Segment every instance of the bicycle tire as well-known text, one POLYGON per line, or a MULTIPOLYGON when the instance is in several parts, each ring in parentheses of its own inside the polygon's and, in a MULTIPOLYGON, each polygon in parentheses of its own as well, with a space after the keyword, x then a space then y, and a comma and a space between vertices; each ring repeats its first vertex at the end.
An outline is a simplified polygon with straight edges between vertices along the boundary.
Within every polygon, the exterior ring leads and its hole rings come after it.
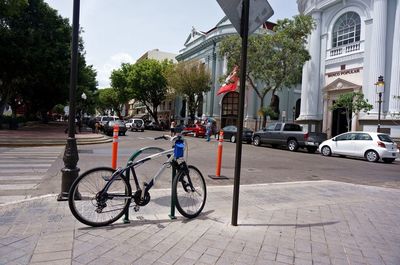
POLYGON ((177 177, 173 180, 172 189, 173 189, 172 194, 176 205, 175 205, 180 214, 185 217, 190 219, 196 217, 200 214, 203 209, 205 205, 207 195, 206 184, 203 176, 199 169, 194 166, 190 165, 188 167, 190 180, 191 180, 195 189, 194 193, 192 190, 191 190, 187 181, 188 177, 184 170, 179 171, 177 177))
POLYGON ((107 167, 98 167, 89 170, 80 175, 74 182, 70 188, 68 202, 69 200, 69 207, 74 217, 82 223, 93 227, 106 226, 118 220, 127 210, 130 204, 131 188, 129 181, 122 177, 112 182, 108 190, 107 197, 104 201, 100 202, 96 199, 96 195, 104 188, 111 176, 115 171, 114 169, 107 167), (129 199, 124 198, 128 193, 129 199), (116 198, 121 197, 118 201, 116 198))

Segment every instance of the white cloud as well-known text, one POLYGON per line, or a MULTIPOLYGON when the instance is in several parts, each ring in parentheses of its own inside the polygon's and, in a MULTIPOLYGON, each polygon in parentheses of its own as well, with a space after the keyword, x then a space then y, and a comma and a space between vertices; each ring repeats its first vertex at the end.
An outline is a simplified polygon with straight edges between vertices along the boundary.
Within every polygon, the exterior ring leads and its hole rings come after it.
POLYGON ((121 52, 113 55, 109 57, 109 58, 104 64, 99 67, 97 67, 97 78, 100 90, 102 88, 110 87, 110 80, 111 72, 115 69, 121 68, 120 67, 123 62, 124 63, 134 63, 135 61, 132 56, 127 53, 125 53, 121 52))

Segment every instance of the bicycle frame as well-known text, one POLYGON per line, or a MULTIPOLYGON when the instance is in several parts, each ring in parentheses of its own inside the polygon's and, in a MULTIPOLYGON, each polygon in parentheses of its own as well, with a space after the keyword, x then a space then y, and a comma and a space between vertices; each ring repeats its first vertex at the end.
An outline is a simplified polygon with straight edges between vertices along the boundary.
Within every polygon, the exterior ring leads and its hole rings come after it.
MULTIPOLYGON (((136 187, 136 191, 143 191, 141 194, 142 198, 147 194, 161 174, 164 172, 167 167, 171 166, 177 170, 188 170, 186 163, 184 160, 180 163, 175 158, 173 154, 174 149, 168 149, 170 150, 163 151, 146 157, 139 160, 135 162, 129 162, 127 167, 117 169, 113 174, 110 179, 100 193, 102 194, 107 191, 113 182, 118 180, 116 179, 126 172, 132 172, 132 176, 136 187), (169 158, 161 166, 149 183, 145 183, 144 190, 140 187, 139 181, 134 168, 146 162, 156 158, 164 156, 165 155, 169 158)), ((121 196, 115 195, 122 199, 131 199, 133 193, 130 195, 121 196)), ((189 178, 189 184, 192 190, 193 189, 192 184, 189 178)), ((131 179, 127 179, 128 183, 131 179)), ((130 175, 126 174, 128 176, 130 175)))

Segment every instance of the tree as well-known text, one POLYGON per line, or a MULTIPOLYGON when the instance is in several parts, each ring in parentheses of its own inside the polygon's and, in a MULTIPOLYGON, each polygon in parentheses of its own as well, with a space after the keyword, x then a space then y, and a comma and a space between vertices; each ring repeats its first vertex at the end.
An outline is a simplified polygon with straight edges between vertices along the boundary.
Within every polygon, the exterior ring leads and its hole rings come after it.
MULTIPOLYGON (((72 30, 68 20, 58 15, 57 11, 51 8, 42 0, 0 0, 0 115, 2 115, 5 104, 14 105, 16 99, 21 98, 28 109, 27 113, 33 115, 40 111, 45 118, 47 112, 51 110, 57 103, 64 104, 68 101, 70 61, 71 55, 70 50, 71 34, 72 30)), ((83 41, 80 40, 79 50, 80 54, 79 59, 77 101, 83 92, 89 94, 97 88, 96 73, 92 67, 86 65, 83 41)))
MULTIPOLYGON (((314 27, 315 23, 311 16, 299 15, 289 19, 278 20, 276 25, 272 34, 263 34, 253 35, 249 37, 248 50, 248 63, 247 67, 246 80, 256 93, 260 100, 260 112, 263 113, 264 103, 265 96, 270 92, 272 93, 270 107, 275 113, 279 114, 279 104, 275 93, 285 87, 290 87, 301 82, 302 68, 304 63, 311 58, 305 47, 306 39, 314 27)), ((241 38, 237 35, 233 35, 226 38, 221 42, 219 54, 226 57, 228 61, 228 69, 232 69, 236 65, 240 65, 241 38)), ((266 117, 264 113, 263 120, 264 126, 266 117)))
POLYGON ((198 61, 187 61, 185 62, 180 62, 174 66, 171 70, 167 75, 168 84, 176 94, 181 95, 186 99, 188 105, 189 113, 191 120, 195 120, 196 112, 198 110, 203 99, 203 93, 210 91, 211 87, 210 85, 211 77, 209 72, 204 64, 198 61))
POLYGON ((374 107, 364 98, 364 94, 360 92, 348 92, 350 93, 345 93, 340 95, 339 97, 332 106, 331 109, 333 110, 340 109, 344 109, 346 116, 348 132, 349 131, 351 130, 351 122, 354 117, 359 114, 360 111, 368 112, 369 111, 374 107))
POLYGON ((160 104, 165 100, 167 92, 167 84, 166 73, 169 67, 171 67, 172 63, 166 60, 162 62, 152 59, 145 59, 132 65, 128 72, 127 85, 133 98, 136 99, 143 104, 156 123, 158 124, 158 114, 157 109, 160 104))
POLYGON ((110 79, 111 81, 111 87, 115 89, 116 95, 120 103, 124 103, 131 99, 134 95, 131 88, 129 86, 128 82, 128 78, 129 74, 132 69, 133 65, 127 63, 123 63, 120 68, 112 71, 110 79))
POLYGON ((117 116, 121 117, 122 105, 118 97, 118 93, 116 89, 112 88, 105 88, 103 89, 98 90, 98 108, 102 110, 102 112, 104 112, 109 109, 113 109, 116 113, 117 111, 117 116))
POLYGON ((68 95, 68 82, 70 53, 69 52, 71 29, 67 20, 60 17, 57 12, 41 0, 29 0, 16 2, 20 5, 15 6, 12 1, 2 1, 2 5, 8 6, 14 12, 8 12, 1 18, 0 51, 0 60, 2 64, 0 68, 0 78, 2 82, 0 93, 0 116, 6 103, 13 105, 15 98, 21 98, 32 111, 48 112, 57 103, 64 101, 68 95))

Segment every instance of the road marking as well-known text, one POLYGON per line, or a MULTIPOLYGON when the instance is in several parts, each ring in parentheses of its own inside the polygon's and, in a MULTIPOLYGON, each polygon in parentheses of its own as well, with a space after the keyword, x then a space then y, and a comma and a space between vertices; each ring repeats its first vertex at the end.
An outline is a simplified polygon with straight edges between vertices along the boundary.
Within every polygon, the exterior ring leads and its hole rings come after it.
POLYGON ((38 186, 45 177, 46 173, 62 154, 64 147, 28 147, 24 148, 0 149, 0 204, 3 204, 12 201, 24 199, 31 197, 28 190, 36 190, 38 186), (6 190, 7 192, 7 196, 3 195, 6 190))
POLYGON ((5 181, 26 180, 40 180, 45 176, 43 175, 12 175, 8 176, 0 176, 0 181, 5 181))
POLYGON ((7 164, 1 164, 0 162, 0 168, 11 168, 18 167, 22 168, 33 167, 35 168, 40 167, 49 167, 52 165, 50 164, 39 164, 35 163, 29 164, 11 164, 13 165, 7 164))
POLYGON ((2 169, 1 168, 0 173, 43 173, 47 172, 48 168, 43 169, 31 168, 32 169, 26 168, 28 169, 2 169))
POLYGON ((0 190, 27 190, 36 189, 37 184, 4 184, 0 184, 0 190))

